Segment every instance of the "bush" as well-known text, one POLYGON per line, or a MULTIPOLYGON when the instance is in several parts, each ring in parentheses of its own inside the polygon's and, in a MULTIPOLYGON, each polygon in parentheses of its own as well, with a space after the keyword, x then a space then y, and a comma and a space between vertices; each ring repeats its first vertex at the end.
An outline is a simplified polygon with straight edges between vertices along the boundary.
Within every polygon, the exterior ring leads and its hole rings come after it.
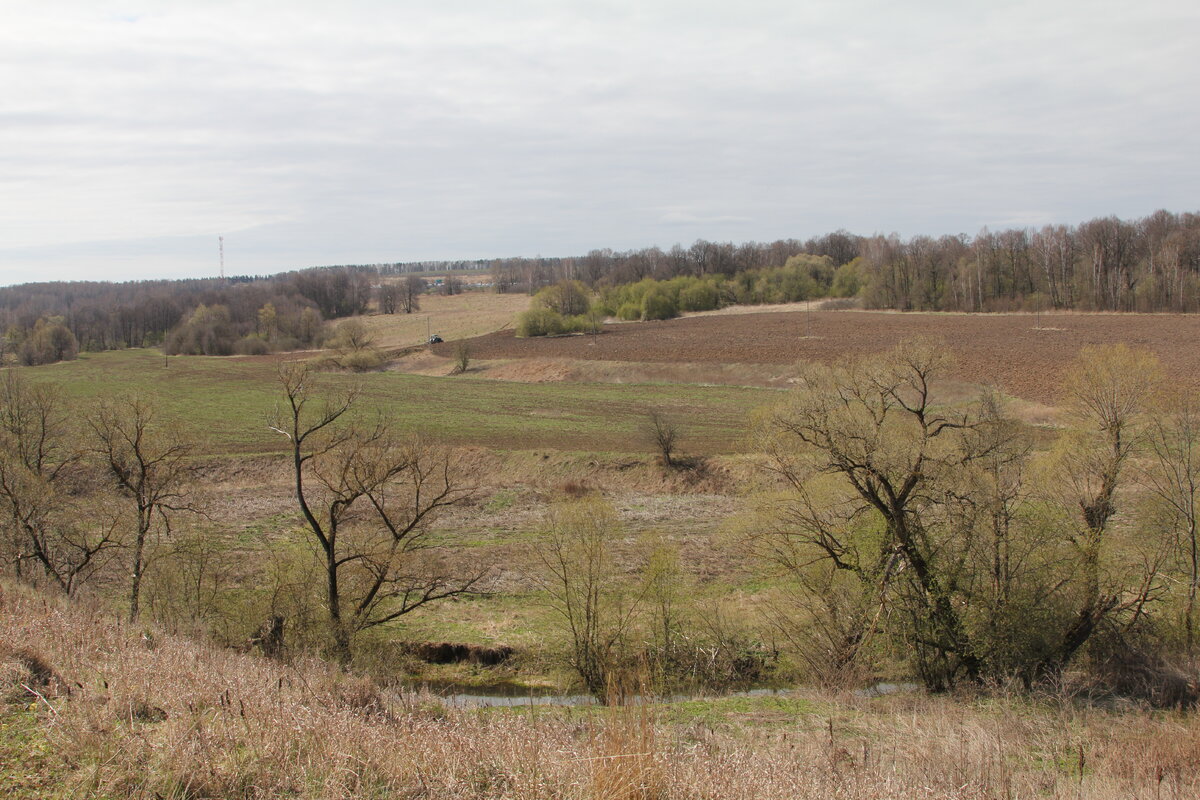
POLYGON ((584 314, 576 318, 579 324, 579 330, 584 333, 595 335, 600 333, 606 318, 609 314, 601 303, 597 302, 592 304, 584 314))
POLYGON ((197 307, 188 319, 170 332, 164 344, 164 350, 169 354, 200 355, 230 355, 233 351, 236 335, 234 331, 229 310, 225 305, 206 306, 202 304, 197 307))
POLYGON ((586 315, 571 316, 563 320, 563 333, 584 333, 590 331, 591 325, 586 315))
POLYGON ((305 346, 299 339, 289 336, 280 336, 273 341, 273 350, 283 352, 301 349, 305 346))
POLYGON ((642 320, 660 320, 672 318, 678 315, 678 309, 675 303, 665 290, 656 287, 644 295, 642 302, 642 320))
POLYGON ((567 328, 567 322, 560 314, 547 308, 535 308, 519 314, 516 330, 516 337, 532 337, 562 334, 567 328))
POLYGON ((59 318, 44 318, 38 320, 30 336, 21 345, 17 353, 19 361, 24 365, 29 366, 45 364, 74 359, 78 353, 78 344, 75 337, 59 318))
POLYGON ((856 296, 862 286, 862 282, 859 272, 859 258, 838 267, 834 275, 830 293, 834 296, 840 298, 848 298, 856 296))
POLYGON ((455 367, 452 374, 463 374, 468 370, 471 356, 470 344, 465 340, 461 340, 456 344, 455 355, 455 367))
POLYGON ((633 321, 641 319, 642 312, 640 304, 630 302, 622 305, 617 309, 616 315, 619 319, 627 321, 633 321))
POLYGON ((581 282, 565 280, 555 285, 547 287, 539 291, 533 299, 532 307, 549 309, 565 317, 570 316, 577 316, 585 313, 589 305, 589 293, 587 289, 581 282))
POLYGON ((827 300, 820 303, 817 310, 826 311, 838 311, 853 310, 858 308, 859 304, 856 299, 847 297, 841 297, 827 300))
POLYGON ((384 360, 383 354, 373 348, 366 348, 344 354, 337 359, 337 363, 344 368, 356 372, 364 372, 377 369, 383 364, 384 360))
POLYGON ((719 298, 716 286, 709 282, 697 282, 682 289, 679 294, 679 309, 685 311, 704 311, 719 308, 719 298))
POLYGON ((234 345, 233 352, 238 355, 267 355, 270 351, 270 347, 265 340, 256 335, 249 335, 237 341, 234 345))
POLYGON ((342 351, 353 352, 372 348, 374 344, 374 336, 360 319, 353 318, 345 320, 338 324, 335 334, 329 342, 329 346, 342 351))

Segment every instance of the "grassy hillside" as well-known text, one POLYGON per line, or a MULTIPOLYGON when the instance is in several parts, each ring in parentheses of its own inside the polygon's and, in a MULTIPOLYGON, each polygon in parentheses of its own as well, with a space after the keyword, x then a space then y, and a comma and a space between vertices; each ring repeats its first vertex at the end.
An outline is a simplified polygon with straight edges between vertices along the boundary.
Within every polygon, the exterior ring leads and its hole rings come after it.
POLYGON ((857 800, 899 797, 966 800, 999 798, 1187 798, 1200 793, 1200 720, 1194 715, 1106 710, 1051 697, 1029 700, 903 694, 876 698, 798 693, 790 696, 729 698, 615 708, 451 708, 432 695, 387 688, 313 661, 278 663, 115 621, 92 610, 66 607, 5 584, 0 631, 0 793, 7 798, 173 798, 485 798, 631 800, 836 797, 857 800))
MULTIPOLYGON (((778 392, 762 389, 684 385, 530 384, 491 381, 462 376, 440 378, 385 372, 360 375, 329 373, 321 377, 331 393, 357 385, 363 391, 362 413, 380 413, 402 426, 455 445, 511 449, 555 448, 564 450, 614 452, 647 450, 641 431, 648 407, 657 407, 683 421, 687 446, 697 453, 733 452, 743 449, 750 411, 774 401, 778 392)), ((27 371, 28 379, 58 385, 64 397, 84 409, 101 397, 136 391, 153 399, 166 419, 186 437, 202 440, 210 454, 273 452, 282 444, 265 423, 280 397, 273 358, 169 357, 146 349, 82 355, 78 360, 27 371)))

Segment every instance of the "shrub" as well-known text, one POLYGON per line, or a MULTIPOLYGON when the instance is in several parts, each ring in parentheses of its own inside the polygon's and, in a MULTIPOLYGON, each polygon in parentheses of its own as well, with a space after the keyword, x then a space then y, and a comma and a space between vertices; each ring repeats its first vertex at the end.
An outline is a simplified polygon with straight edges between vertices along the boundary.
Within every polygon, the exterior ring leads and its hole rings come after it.
POLYGON ((519 314, 516 330, 516 337, 531 337, 551 335, 556 335, 564 332, 567 326, 566 321, 560 314, 547 308, 535 308, 519 314))
POLYGON ((344 354, 337 359, 337 363, 344 368, 356 372, 365 372, 379 368, 383 364, 384 358, 381 352, 373 348, 367 348, 344 354))
POLYGON ((586 315, 577 315, 563 319, 563 333, 583 333, 589 330, 591 324, 586 315))
POLYGON ((633 321, 641 319, 642 310, 639 304, 630 302, 622 305, 617 309, 616 315, 619 319, 627 321, 633 321))
POLYGON ((225 305, 206 306, 201 303, 193 312, 188 319, 169 333, 164 344, 164 350, 169 354, 202 355, 228 355, 232 353, 236 339, 229 310, 225 305))
POLYGON ((834 296, 840 298, 847 298, 857 296, 862 285, 862 281, 859 272, 859 258, 838 267, 834 275, 830 293, 834 296))
POLYGON ((679 294, 679 309, 685 311, 699 311, 712 310, 719 307, 719 298, 715 284, 706 281, 694 283, 682 289, 679 294))
POLYGON ((678 315, 678 309, 675 303, 666 291, 656 287, 645 294, 642 300, 642 320, 660 320, 672 318, 678 315))
POLYGON ((823 301, 817 308, 822 311, 840 311, 857 309, 860 305, 856 299, 848 297, 841 297, 823 301))
POLYGON ((275 351, 289 351, 301 349, 305 346, 299 339, 289 336, 280 336, 274 340, 273 345, 275 351))
POLYGON ((74 359, 78 353, 78 344, 74 335, 62 322, 61 318, 43 318, 38 320, 30 336, 23 342, 18 350, 18 358, 23 365, 30 366, 45 364, 74 359))
POLYGON ((535 295, 532 305, 535 308, 545 308, 564 316, 577 316, 583 314, 589 307, 589 294, 587 289, 581 282, 565 280, 555 285, 544 288, 535 295))
POLYGON ((338 324, 335 334, 329 342, 329 346, 342 351, 352 352, 371 348, 374 344, 374 336, 360 319, 353 318, 345 320, 338 324))
POLYGON ((591 304, 586 313, 577 318, 580 324, 580 329, 582 332, 595 335, 600 333, 606 317, 610 313, 598 302, 591 304))
POLYGON ((256 335, 249 335, 237 341, 233 348, 234 353, 238 355, 264 355, 270 353, 270 347, 265 340, 256 335))
POLYGON ((461 374, 466 372, 469 367, 471 355, 470 344, 465 340, 461 340, 456 344, 455 355, 455 367, 452 374, 461 374))

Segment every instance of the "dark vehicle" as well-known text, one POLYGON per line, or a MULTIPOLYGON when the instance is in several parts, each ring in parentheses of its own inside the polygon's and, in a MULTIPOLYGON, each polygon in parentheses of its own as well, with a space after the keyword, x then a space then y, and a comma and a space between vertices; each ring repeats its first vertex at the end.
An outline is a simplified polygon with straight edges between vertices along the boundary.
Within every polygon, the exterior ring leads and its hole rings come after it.
POLYGON ((434 334, 428 338, 428 343, 433 344, 438 343, 442 343, 444 340, 440 335, 434 334))

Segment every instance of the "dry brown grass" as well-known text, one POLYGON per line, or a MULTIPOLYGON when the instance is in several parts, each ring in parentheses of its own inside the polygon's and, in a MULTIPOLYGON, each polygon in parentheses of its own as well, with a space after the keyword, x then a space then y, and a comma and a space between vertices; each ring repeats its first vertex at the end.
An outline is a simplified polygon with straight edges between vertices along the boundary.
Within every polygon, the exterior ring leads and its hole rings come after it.
POLYGON ((644 704, 609 707, 599 719, 591 740, 592 754, 585 759, 591 763, 590 796, 596 800, 663 800, 669 796, 665 777, 668 767, 665 756, 657 745, 657 732, 651 708, 644 704))
MULTIPOLYGON (((629 707, 606 711, 544 709, 536 713, 488 712, 449 708, 430 695, 390 691, 312 660, 283 665, 159 633, 150 636, 98 611, 67 607, 9 587, 0 624, 0 676, 9 684, 29 679, 29 655, 70 683, 74 690, 28 704, 26 697, 0 708, 5 719, 36 714, 43 774, 38 796, 165 798, 602 798, 606 800, 774 798, 1179 798, 1200 797, 1200 722, 1195 715, 1105 710, 1062 701, 908 696, 874 699, 813 697, 813 713, 763 717, 677 719, 668 707, 629 707), (12 656, 15 643, 24 648, 20 660, 12 656)), ((0 728, 0 755, 12 749, 4 738, 19 726, 0 728)), ((0 787, 10 766, 0 757, 0 787)))
POLYGON ((439 334, 447 341, 479 336, 509 327, 517 313, 527 310, 529 306, 529 296, 521 294, 499 294, 481 291, 472 291, 453 296, 425 295, 420 296, 420 310, 410 314, 372 314, 361 318, 380 348, 406 347, 425 343, 429 333, 439 334))

